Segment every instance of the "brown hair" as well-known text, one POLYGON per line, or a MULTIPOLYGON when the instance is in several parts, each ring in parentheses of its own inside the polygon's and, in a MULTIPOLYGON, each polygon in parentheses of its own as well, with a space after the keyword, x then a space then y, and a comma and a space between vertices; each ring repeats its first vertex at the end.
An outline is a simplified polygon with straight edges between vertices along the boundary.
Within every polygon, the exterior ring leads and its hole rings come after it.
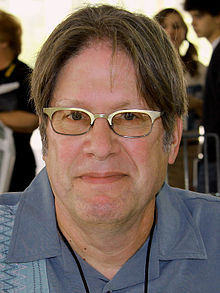
POLYGON ((71 15, 55 28, 42 48, 36 61, 35 67, 32 77, 32 87, 31 96, 35 103, 36 111, 39 116, 41 121, 40 128, 44 147, 46 147, 46 125, 47 119, 43 113, 43 107, 49 107, 56 81, 57 76, 61 69, 70 58, 76 55, 92 41, 97 40, 109 40, 112 44, 113 52, 119 48, 124 50, 132 60, 135 67, 137 79, 137 87, 140 93, 146 100, 149 106, 153 109, 158 109, 163 112, 162 120, 168 139, 172 134, 176 116, 181 116, 185 114, 187 110, 187 105, 182 68, 178 55, 163 29, 153 20, 143 15, 132 13, 122 9, 107 5, 99 6, 88 6, 79 10, 71 15))
POLYGON ((15 57, 17 57, 21 52, 21 40, 22 30, 21 25, 18 19, 13 15, 8 13, 1 10, 0 11, 0 42, 7 42, 15 57))
POLYGON ((220 1, 212 0, 206 1, 208 0, 185 0, 183 4, 184 8, 186 11, 197 10, 204 13, 207 13, 213 16, 217 16, 220 12, 220 1))
POLYGON ((183 62, 184 69, 192 76, 195 76, 199 74, 198 67, 198 53, 196 48, 187 38, 188 28, 182 16, 179 11, 173 8, 165 8, 157 13, 154 18, 161 25, 163 25, 165 19, 168 15, 172 14, 176 14, 180 19, 182 24, 185 31, 185 40, 187 40, 189 45, 185 55, 181 56, 181 58, 183 62))

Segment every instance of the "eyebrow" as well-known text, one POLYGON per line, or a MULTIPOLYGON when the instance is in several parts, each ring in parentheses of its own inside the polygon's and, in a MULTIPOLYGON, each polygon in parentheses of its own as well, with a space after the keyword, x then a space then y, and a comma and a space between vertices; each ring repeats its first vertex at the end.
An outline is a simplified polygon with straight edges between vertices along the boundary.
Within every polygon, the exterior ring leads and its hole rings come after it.
MULTIPOLYGON (((88 104, 80 100, 73 100, 75 101, 67 100, 62 100, 62 103, 55 104, 55 107, 65 107, 69 108, 74 107, 82 108, 88 110, 90 110, 90 108, 88 104)), ((123 110, 124 109, 144 107, 139 104, 140 105, 132 105, 131 106, 130 101, 123 101, 113 105, 110 105, 110 111, 114 111, 119 109, 123 110)))

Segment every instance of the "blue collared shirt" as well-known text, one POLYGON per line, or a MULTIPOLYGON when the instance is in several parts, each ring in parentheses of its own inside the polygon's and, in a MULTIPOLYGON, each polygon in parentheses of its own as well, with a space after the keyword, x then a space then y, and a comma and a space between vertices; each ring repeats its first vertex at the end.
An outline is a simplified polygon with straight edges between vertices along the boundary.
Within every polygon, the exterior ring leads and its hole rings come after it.
MULTIPOLYGON (((216 293, 220 291, 220 280, 219 276, 220 268, 220 201, 217 197, 203 195, 172 188, 165 184, 157 196, 157 206, 158 216, 152 243, 149 270, 149 280, 148 293, 205 293, 209 292, 216 293)), ((19 206, 17 210, 13 232, 7 259, 10 262, 28 262, 41 259, 46 259, 47 272, 50 292, 55 293, 84 293, 85 291, 79 272, 71 252, 59 234, 57 227, 54 204, 54 199, 47 176, 46 169, 43 169, 26 191, 22 193, 1 196, 0 204, 15 204, 19 199, 19 206)), ((111 281, 107 279, 79 257, 91 293, 105 293, 109 292, 126 293, 142 293, 144 289, 146 251, 148 243, 146 242, 124 265, 111 281)))

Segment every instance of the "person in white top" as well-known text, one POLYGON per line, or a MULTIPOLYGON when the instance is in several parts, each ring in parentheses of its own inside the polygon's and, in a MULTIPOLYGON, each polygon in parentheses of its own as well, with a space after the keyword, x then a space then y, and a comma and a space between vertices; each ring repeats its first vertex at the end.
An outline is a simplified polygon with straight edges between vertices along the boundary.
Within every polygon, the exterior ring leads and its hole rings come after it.
MULTIPOLYGON (((187 134, 198 134, 199 126, 201 125, 202 117, 203 99, 202 99, 205 82, 206 66, 198 61, 198 55, 196 47, 187 38, 188 28, 180 12, 173 8, 165 8, 157 13, 154 18, 165 30, 179 54, 181 58, 184 69, 184 74, 187 88, 189 107, 188 117, 184 119, 184 129, 187 134), (184 43, 187 45, 184 50, 182 49, 184 43)), ((189 188, 190 190, 194 190, 194 161, 198 158, 199 148, 198 140, 194 138, 190 138, 188 144, 188 152, 187 156, 188 160, 188 165, 189 183, 187 187, 186 183, 186 179, 184 171, 184 165, 183 146, 180 147, 180 151, 174 164, 168 167, 168 181, 171 186, 182 188, 189 188)))
POLYGON ((185 130, 193 130, 198 129, 201 121, 202 113, 202 94, 205 84, 206 66, 198 61, 198 53, 196 48, 194 44, 190 42, 187 38, 188 28, 180 12, 173 8, 165 8, 157 13, 154 17, 165 30, 169 36, 172 42, 179 53, 183 63, 186 83, 187 87, 189 102, 189 115, 185 130), (187 44, 185 50, 182 49, 184 43, 187 44))

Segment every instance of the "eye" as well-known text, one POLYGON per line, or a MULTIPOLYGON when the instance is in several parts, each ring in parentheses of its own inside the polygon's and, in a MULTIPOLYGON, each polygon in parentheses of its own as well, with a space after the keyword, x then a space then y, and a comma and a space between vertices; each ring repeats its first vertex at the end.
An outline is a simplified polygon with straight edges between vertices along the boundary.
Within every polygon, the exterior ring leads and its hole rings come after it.
POLYGON ((82 113, 78 111, 73 111, 75 112, 71 112, 68 116, 69 119, 76 120, 81 120, 83 118, 83 114, 82 113))
POLYGON ((136 115, 134 113, 128 112, 126 113, 124 113, 123 116, 125 120, 132 120, 136 118, 136 115))
POLYGON ((177 24, 174 24, 173 27, 173 29, 177 30, 181 27, 177 24))

